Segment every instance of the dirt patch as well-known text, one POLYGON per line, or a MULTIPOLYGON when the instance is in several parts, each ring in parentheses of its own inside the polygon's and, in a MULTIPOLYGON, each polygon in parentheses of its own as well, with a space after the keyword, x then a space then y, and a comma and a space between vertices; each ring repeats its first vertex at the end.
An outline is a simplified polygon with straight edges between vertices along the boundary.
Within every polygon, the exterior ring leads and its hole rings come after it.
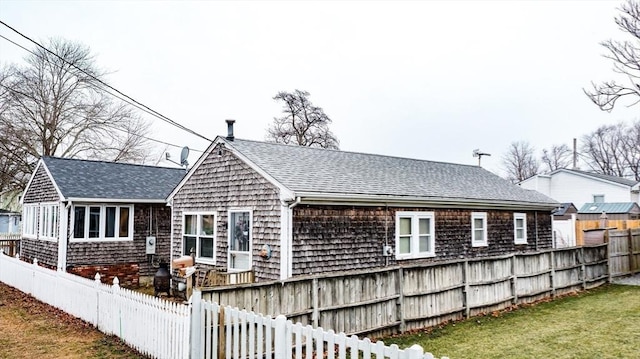
POLYGON ((41 359, 54 358, 143 358, 145 357, 125 345, 117 338, 103 334, 96 329, 92 325, 39 301, 32 297, 4 284, 0 283, 0 350, 0 358, 37 358, 41 359))

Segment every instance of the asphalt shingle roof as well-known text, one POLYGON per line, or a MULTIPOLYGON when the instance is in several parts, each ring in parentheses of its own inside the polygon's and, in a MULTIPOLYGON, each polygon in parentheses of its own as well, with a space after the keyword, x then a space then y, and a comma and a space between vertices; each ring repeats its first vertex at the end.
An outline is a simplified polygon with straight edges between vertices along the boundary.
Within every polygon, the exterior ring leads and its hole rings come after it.
POLYGON ((622 202, 620 203, 586 203, 582 206, 578 212, 581 214, 599 214, 603 212, 608 213, 629 213, 636 209, 634 213, 639 211, 640 209, 636 203, 632 202, 622 202))
POLYGON ((270 143, 236 139, 234 142, 225 141, 227 145, 233 147, 287 188, 296 192, 305 192, 417 197, 465 200, 507 201, 558 205, 556 201, 536 191, 526 190, 478 166, 456 164, 369 154, 270 143))
POLYGON ((43 157, 42 160, 54 179, 64 197, 69 198, 114 199, 149 200, 164 200, 185 175, 185 171, 181 169, 148 166, 120 163, 60 158, 54 157, 43 157))
POLYGON ((622 177, 615 176, 602 174, 583 171, 572 169, 563 169, 567 171, 590 176, 608 181, 621 184, 626 185, 631 187, 638 183, 638 181, 633 180, 622 177))

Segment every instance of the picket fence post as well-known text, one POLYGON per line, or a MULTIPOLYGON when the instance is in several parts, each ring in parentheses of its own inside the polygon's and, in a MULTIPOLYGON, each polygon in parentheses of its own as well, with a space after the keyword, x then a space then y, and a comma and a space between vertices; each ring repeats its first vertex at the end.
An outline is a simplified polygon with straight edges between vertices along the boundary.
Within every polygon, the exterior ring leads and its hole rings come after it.
POLYGON ((96 319, 94 325, 96 328, 100 329, 100 325, 99 327, 100 321, 100 289, 101 277, 98 271, 95 275, 94 278, 94 286, 96 293, 96 319))
POLYGON ((274 358, 285 358, 286 356, 287 346, 292 343, 287 343, 286 336, 286 324, 287 320, 284 315, 278 315, 275 320, 274 351, 274 358))
POLYGON ((201 317, 202 313, 201 309, 202 305, 202 292, 198 289, 194 288, 190 300, 190 304, 191 308, 190 313, 190 336, 189 334, 190 342, 190 359, 198 359, 203 357, 202 348, 200 341, 201 338, 200 331, 205 329, 201 327, 201 317))

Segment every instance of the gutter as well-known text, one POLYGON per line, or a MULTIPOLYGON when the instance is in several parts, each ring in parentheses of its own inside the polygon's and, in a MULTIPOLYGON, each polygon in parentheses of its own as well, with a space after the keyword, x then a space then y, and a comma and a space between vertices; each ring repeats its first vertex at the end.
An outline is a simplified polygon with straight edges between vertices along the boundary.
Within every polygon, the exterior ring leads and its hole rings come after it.
POLYGON ((385 205, 394 206, 421 207, 428 206, 436 208, 441 207, 445 207, 499 209, 524 209, 522 208, 550 210, 555 209, 559 203, 536 202, 520 202, 500 200, 456 199, 437 197, 394 196, 387 196, 360 194, 327 193, 299 192, 298 195, 304 199, 295 203, 316 204, 355 205, 367 205, 376 206, 385 205))
POLYGON ((149 203, 160 204, 166 204, 168 200, 164 199, 128 199, 106 198, 66 198, 66 200, 70 202, 72 201, 76 202, 89 203, 127 203, 141 204, 141 203, 145 204, 149 203))

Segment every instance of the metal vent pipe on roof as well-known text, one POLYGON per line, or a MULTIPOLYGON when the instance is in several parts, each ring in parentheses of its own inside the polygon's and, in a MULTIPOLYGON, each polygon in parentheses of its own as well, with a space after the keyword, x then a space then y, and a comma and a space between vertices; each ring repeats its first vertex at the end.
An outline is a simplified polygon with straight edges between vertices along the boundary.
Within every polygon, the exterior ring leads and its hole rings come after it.
POLYGON ((235 120, 231 119, 227 119, 226 121, 228 129, 228 134, 226 138, 227 140, 232 141, 234 140, 234 131, 233 126, 235 122, 235 120))

